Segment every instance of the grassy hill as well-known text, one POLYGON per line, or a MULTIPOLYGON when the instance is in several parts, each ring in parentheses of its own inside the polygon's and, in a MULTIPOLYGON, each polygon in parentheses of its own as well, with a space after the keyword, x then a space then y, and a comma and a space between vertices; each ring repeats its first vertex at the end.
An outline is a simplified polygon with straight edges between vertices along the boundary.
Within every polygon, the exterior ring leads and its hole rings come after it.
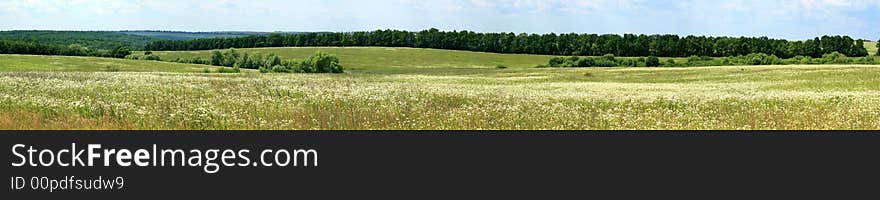
MULTIPOLYGON (((637 68, 533 68, 547 61, 548 56, 496 54, 411 48, 269 48, 241 50, 249 52, 274 53, 290 58, 303 58, 318 50, 338 54, 351 70, 341 74, 259 74, 250 70, 243 74, 193 73, 210 66, 148 61, 76 57, 0 55, 0 104, 0 129, 879 129, 880 122, 880 67, 855 65, 807 65, 637 68), (496 69, 497 64, 509 65, 508 69, 496 69)), ((155 52, 167 58, 195 56, 208 57, 209 51, 192 52, 155 52)))
POLYGON ((203 72, 205 69, 214 70, 218 67, 211 66, 163 62, 130 60, 106 58, 90 57, 52 56, 22 55, 16 55, 0 54, 0 72, 105 72, 203 72))
MULTIPOLYGON (((424 69, 455 68, 494 68, 498 65, 504 65, 511 68, 529 68, 546 63, 551 56, 515 54, 503 54, 433 49, 403 48, 373 47, 290 47, 286 48, 270 48, 236 49, 241 52, 256 53, 265 55, 274 54, 289 59, 299 59, 308 57, 318 51, 322 51, 339 56, 341 62, 347 69, 356 70, 362 70, 366 69, 379 71, 388 70, 399 70, 403 71, 424 69)), ((164 60, 172 60, 178 58, 188 58, 197 57, 209 59, 212 51, 158 51, 153 53, 160 56, 164 60)))

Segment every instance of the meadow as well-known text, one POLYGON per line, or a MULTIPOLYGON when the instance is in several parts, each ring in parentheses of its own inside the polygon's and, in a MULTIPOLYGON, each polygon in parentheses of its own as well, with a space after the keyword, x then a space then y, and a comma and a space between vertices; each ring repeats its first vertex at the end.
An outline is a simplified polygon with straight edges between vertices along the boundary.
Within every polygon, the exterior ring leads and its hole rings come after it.
MULTIPOLYGON (((640 68, 533 68, 548 61, 549 56, 499 54, 441 50, 372 47, 368 48, 274 48, 242 50, 277 54, 286 57, 304 57, 319 50, 339 55, 347 73, 339 74, 263 74, 247 71, 237 74, 201 73, 207 66, 162 62, 97 58, 0 55, 0 129, 640 129, 880 129, 880 67, 856 65, 806 65, 640 68), (117 65, 120 70, 106 71, 107 65, 117 65), (510 67, 499 70, 498 64, 510 67)), ((163 58, 210 55, 208 51, 187 52, 153 52, 163 58)))

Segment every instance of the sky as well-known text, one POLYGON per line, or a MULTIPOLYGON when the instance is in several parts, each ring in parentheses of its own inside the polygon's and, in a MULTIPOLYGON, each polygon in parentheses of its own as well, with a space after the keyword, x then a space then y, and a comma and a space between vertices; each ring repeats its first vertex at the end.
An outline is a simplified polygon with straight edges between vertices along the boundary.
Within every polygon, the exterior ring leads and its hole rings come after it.
POLYGON ((720 36, 765 36, 776 38, 801 40, 823 35, 847 35, 860 39, 880 40, 880 0, 212 0, 154 0, 134 1, 112 0, 0 0, 0 30, 164 30, 187 31, 326 31, 340 32, 391 29, 418 31, 434 27, 443 30, 469 30, 479 32, 554 33, 614 33, 699 35, 720 36))

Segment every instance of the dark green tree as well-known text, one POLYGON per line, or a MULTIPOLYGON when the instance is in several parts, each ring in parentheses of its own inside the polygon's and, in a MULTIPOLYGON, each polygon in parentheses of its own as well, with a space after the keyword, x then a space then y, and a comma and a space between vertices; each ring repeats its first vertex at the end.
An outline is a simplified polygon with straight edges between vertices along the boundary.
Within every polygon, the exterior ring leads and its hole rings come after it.
POLYGON ((654 56, 649 56, 645 62, 646 66, 649 67, 656 67, 660 66, 660 59, 658 57, 654 56))

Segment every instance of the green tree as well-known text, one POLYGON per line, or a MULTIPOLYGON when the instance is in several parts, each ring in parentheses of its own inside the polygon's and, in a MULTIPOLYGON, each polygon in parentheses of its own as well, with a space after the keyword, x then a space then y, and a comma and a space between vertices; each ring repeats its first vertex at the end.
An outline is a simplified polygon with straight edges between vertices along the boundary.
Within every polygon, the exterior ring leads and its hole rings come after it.
POLYGON ((658 57, 654 56, 649 56, 646 61, 646 66, 649 67, 656 67, 660 66, 660 59, 658 57))
POLYGON ((214 50, 213 52, 212 50, 212 55, 210 64, 216 66, 221 66, 221 64, 223 61, 223 55, 220 51, 214 50))
POLYGON ((561 65, 565 62, 565 58, 561 57, 554 57, 550 59, 548 65, 549 63, 549 67, 561 67, 561 65))
POLYGON ((126 48, 127 47, 120 46, 115 48, 110 52, 110 56, 116 58, 125 58, 126 56, 131 54, 131 51, 126 48))
POLYGON ((263 65, 263 66, 268 67, 272 67, 277 66, 282 64, 282 62, 279 56, 272 54, 267 57, 263 65))
POLYGON ((314 55, 310 57, 307 61, 310 65, 314 67, 316 73, 343 73, 343 67, 339 63, 339 59, 335 55, 331 55, 324 52, 318 51, 314 55))

